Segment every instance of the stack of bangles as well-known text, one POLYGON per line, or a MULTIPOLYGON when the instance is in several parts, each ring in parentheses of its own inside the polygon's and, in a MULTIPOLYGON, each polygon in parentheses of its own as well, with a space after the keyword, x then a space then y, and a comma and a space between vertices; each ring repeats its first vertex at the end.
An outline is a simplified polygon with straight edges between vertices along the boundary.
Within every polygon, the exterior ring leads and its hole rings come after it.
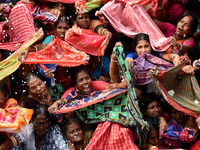
POLYGON ((177 43, 180 45, 179 51, 183 50, 182 49, 182 44, 181 43, 177 43))
POLYGON ((17 145, 17 141, 15 137, 11 136, 10 139, 12 140, 13 146, 14 147, 18 146, 17 145))

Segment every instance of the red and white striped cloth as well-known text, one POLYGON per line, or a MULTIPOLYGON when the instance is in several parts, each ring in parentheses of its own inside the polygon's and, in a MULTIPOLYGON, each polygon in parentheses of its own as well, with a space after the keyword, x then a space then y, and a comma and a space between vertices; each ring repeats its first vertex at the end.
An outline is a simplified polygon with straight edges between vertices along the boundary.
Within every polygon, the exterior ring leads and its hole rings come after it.
MULTIPOLYGON (((10 38, 9 42, 7 43, 0 43, 0 49, 5 49, 13 51, 18 49, 21 43, 22 43, 28 39, 31 34, 35 32, 35 31, 32 14, 32 5, 30 4, 26 4, 21 1, 19 1, 11 11, 10 15, 9 16, 9 25, 8 34, 10 38)), ((5 32, 2 32, 0 38, 4 42, 2 39, 3 39, 6 37, 5 32)), ((1 25, 1 31, 3 28, 2 23, 1 25)))
POLYGON ((106 121, 106 122, 99 123, 99 124, 96 129, 92 138, 87 146, 85 150, 139 150, 137 146, 134 143, 133 135, 130 129, 118 124, 106 121))

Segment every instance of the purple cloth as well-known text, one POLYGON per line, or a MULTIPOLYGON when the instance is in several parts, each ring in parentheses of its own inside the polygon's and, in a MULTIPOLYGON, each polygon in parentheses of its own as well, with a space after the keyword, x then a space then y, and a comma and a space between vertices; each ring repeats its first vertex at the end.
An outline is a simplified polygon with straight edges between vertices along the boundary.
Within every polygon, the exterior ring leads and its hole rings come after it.
POLYGON ((193 134, 194 133, 193 129, 188 128, 184 128, 184 130, 181 125, 176 122, 176 120, 172 119, 168 124, 168 126, 167 131, 163 134, 162 132, 160 133, 161 139, 163 142, 175 148, 179 148, 181 146, 181 142, 188 143, 194 141, 193 134))
POLYGON ((140 56, 131 63, 131 73, 135 80, 135 83, 139 85, 142 85, 150 83, 152 80, 150 73, 150 70, 155 67, 157 66, 159 69, 165 71, 173 67, 174 67, 174 65, 168 62, 153 55, 149 54, 141 54, 140 56))

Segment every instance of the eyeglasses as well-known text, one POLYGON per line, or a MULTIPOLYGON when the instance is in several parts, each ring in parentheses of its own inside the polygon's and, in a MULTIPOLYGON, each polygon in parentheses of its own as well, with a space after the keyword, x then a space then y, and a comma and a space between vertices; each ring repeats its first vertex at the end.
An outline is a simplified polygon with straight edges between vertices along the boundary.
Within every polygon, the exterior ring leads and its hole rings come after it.
POLYGON ((39 122, 33 121, 33 123, 34 125, 39 127, 39 126, 43 125, 42 126, 46 127, 51 123, 49 122, 39 122))

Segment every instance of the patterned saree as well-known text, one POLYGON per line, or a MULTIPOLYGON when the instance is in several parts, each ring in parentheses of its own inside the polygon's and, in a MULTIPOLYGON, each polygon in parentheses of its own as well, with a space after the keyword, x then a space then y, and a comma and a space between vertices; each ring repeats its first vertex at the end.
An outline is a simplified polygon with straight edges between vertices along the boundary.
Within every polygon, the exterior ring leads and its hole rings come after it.
POLYGON ((129 70, 128 65, 125 59, 125 55, 123 52, 123 48, 119 47, 114 49, 113 53, 114 52, 117 60, 119 64, 120 70, 122 70, 124 76, 127 83, 128 88, 128 92, 123 89, 116 89, 99 91, 95 91, 88 95, 81 95, 74 89, 68 94, 63 103, 59 106, 59 110, 55 111, 56 115, 60 116, 60 114, 69 112, 75 110, 75 112, 79 117, 79 118, 87 123, 98 123, 107 121, 120 124, 126 127, 135 127, 137 133, 139 138, 140 144, 143 142, 144 138, 146 138, 149 130, 149 125, 142 118, 142 114, 138 106, 135 92, 134 87, 134 82, 132 78, 129 70))

